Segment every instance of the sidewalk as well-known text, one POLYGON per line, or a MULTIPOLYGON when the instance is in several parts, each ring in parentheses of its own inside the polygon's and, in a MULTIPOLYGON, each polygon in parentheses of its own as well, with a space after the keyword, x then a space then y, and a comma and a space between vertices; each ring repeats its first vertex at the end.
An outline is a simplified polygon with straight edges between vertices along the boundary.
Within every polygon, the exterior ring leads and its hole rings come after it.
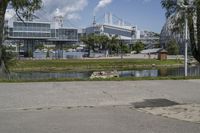
POLYGON ((117 105, 129 105, 134 102, 138 102, 147 99, 152 99, 163 98, 180 103, 195 104, 200 104, 200 80, 179 80, 177 81, 170 80, 166 81, 123 81, 119 82, 115 81, 85 82, 73 82, 37 83, 0 83, 0 109, 25 108, 43 107, 54 106, 94 106, 117 105))

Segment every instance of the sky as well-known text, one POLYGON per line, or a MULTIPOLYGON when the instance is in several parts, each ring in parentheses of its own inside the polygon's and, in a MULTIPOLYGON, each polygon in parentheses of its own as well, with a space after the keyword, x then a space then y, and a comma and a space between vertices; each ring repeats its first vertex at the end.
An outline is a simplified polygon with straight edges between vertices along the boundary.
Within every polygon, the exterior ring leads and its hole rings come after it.
POLYGON ((94 13, 98 22, 103 21, 103 16, 106 12, 110 12, 116 16, 123 19, 127 22, 133 24, 131 25, 136 25, 142 30, 150 30, 155 32, 160 33, 161 29, 165 22, 165 11, 161 8, 160 1, 161 0, 55 0, 43 0, 43 7, 41 12, 40 10, 40 14, 45 18, 50 20, 50 19, 55 13, 57 8, 59 9, 59 13, 65 16, 65 25, 68 26, 70 25, 77 28, 86 27, 91 25, 92 24, 94 13))

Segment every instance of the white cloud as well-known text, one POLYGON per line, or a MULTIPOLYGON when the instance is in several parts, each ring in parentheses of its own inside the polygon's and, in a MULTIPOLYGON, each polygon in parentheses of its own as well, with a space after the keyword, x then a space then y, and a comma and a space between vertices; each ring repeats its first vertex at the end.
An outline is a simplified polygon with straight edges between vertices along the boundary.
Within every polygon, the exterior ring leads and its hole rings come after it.
POLYGON ((112 0, 100 0, 97 6, 95 7, 94 12, 95 13, 96 12, 101 8, 103 8, 112 3, 112 0))
POLYGON ((88 0, 43 0, 44 10, 50 14, 50 16, 52 16, 56 13, 56 9, 59 9, 60 13, 68 19, 80 19, 80 17, 79 13, 83 10, 85 9, 85 8, 88 4, 88 0))
POLYGON ((71 14, 70 14, 66 16, 68 18, 66 19, 72 20, 70 19, 76 20, 81 19, 80 15, 77 13, 73 13, 71 14))

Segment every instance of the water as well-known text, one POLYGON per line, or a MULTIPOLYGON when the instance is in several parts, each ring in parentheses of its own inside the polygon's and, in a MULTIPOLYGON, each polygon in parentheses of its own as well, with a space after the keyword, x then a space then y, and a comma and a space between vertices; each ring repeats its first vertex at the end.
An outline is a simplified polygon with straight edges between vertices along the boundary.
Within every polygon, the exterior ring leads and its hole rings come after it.
MULTIPOLYGON (((7 78, 4 74, 3 78, 1 75, 1 78, 7 79, 24 80, 37 80, 48 79, 67 78, 71 78, 86 79, 90 77, 93 72, 94 71, 86 71, 82 72, 26 72, 10 73, 12 74, 8 77, 7 78)), ((118 71, 121 78, 122 77, 163 77, 172 76, 176 77, 180 76, 184 76, 184 68, 182 67, 178 68, 165 68, 159 69, 153 68, 149 70, 134 70, 122 71, 118 71)), ((200 76, 200 65, 192 67, 189 67, 188 72, 188 76, 200 76)))
POLYGON ((66 78, 77 78, 82 79, 89 78, 92 73, 93 72, 22 72, 18 73, 11 73, 10 79, 11 77, 11 79, 26 80, 35 80, 50 79, 66 78))
MULTIPOLYGON (((143 70, 137 70, 121 71, 120 73, 120 77, 163 77, 172 76, 177 77, 184 76, 184 67, 179 67, 181 68, 163 68, 159 69, 143 70)), ((188 68, 188 76, 195 77, 200 76, 200 65, 196 66, 192 66, 188 68)))

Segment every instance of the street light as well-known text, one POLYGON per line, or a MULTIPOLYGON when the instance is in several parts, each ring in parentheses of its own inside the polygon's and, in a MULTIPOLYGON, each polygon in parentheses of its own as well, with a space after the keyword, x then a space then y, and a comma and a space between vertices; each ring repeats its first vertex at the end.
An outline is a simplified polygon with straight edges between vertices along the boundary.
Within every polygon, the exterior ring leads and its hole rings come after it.
POLYGON ((184 72, 186 78, 188 75, 188 52, 187 54, 188 48, 188 25, 187 12, 189 8, 192 8, 192 6, 190 5, 191 4, 193 0, 189 0, 188 2, 189 4, 187 5, 185 5, 185 0, 177 0, 177 4, 180 8, 180 9, 184 11, 185 15, 185 64, 184 62, 185 70, 185 74, 184 72))

